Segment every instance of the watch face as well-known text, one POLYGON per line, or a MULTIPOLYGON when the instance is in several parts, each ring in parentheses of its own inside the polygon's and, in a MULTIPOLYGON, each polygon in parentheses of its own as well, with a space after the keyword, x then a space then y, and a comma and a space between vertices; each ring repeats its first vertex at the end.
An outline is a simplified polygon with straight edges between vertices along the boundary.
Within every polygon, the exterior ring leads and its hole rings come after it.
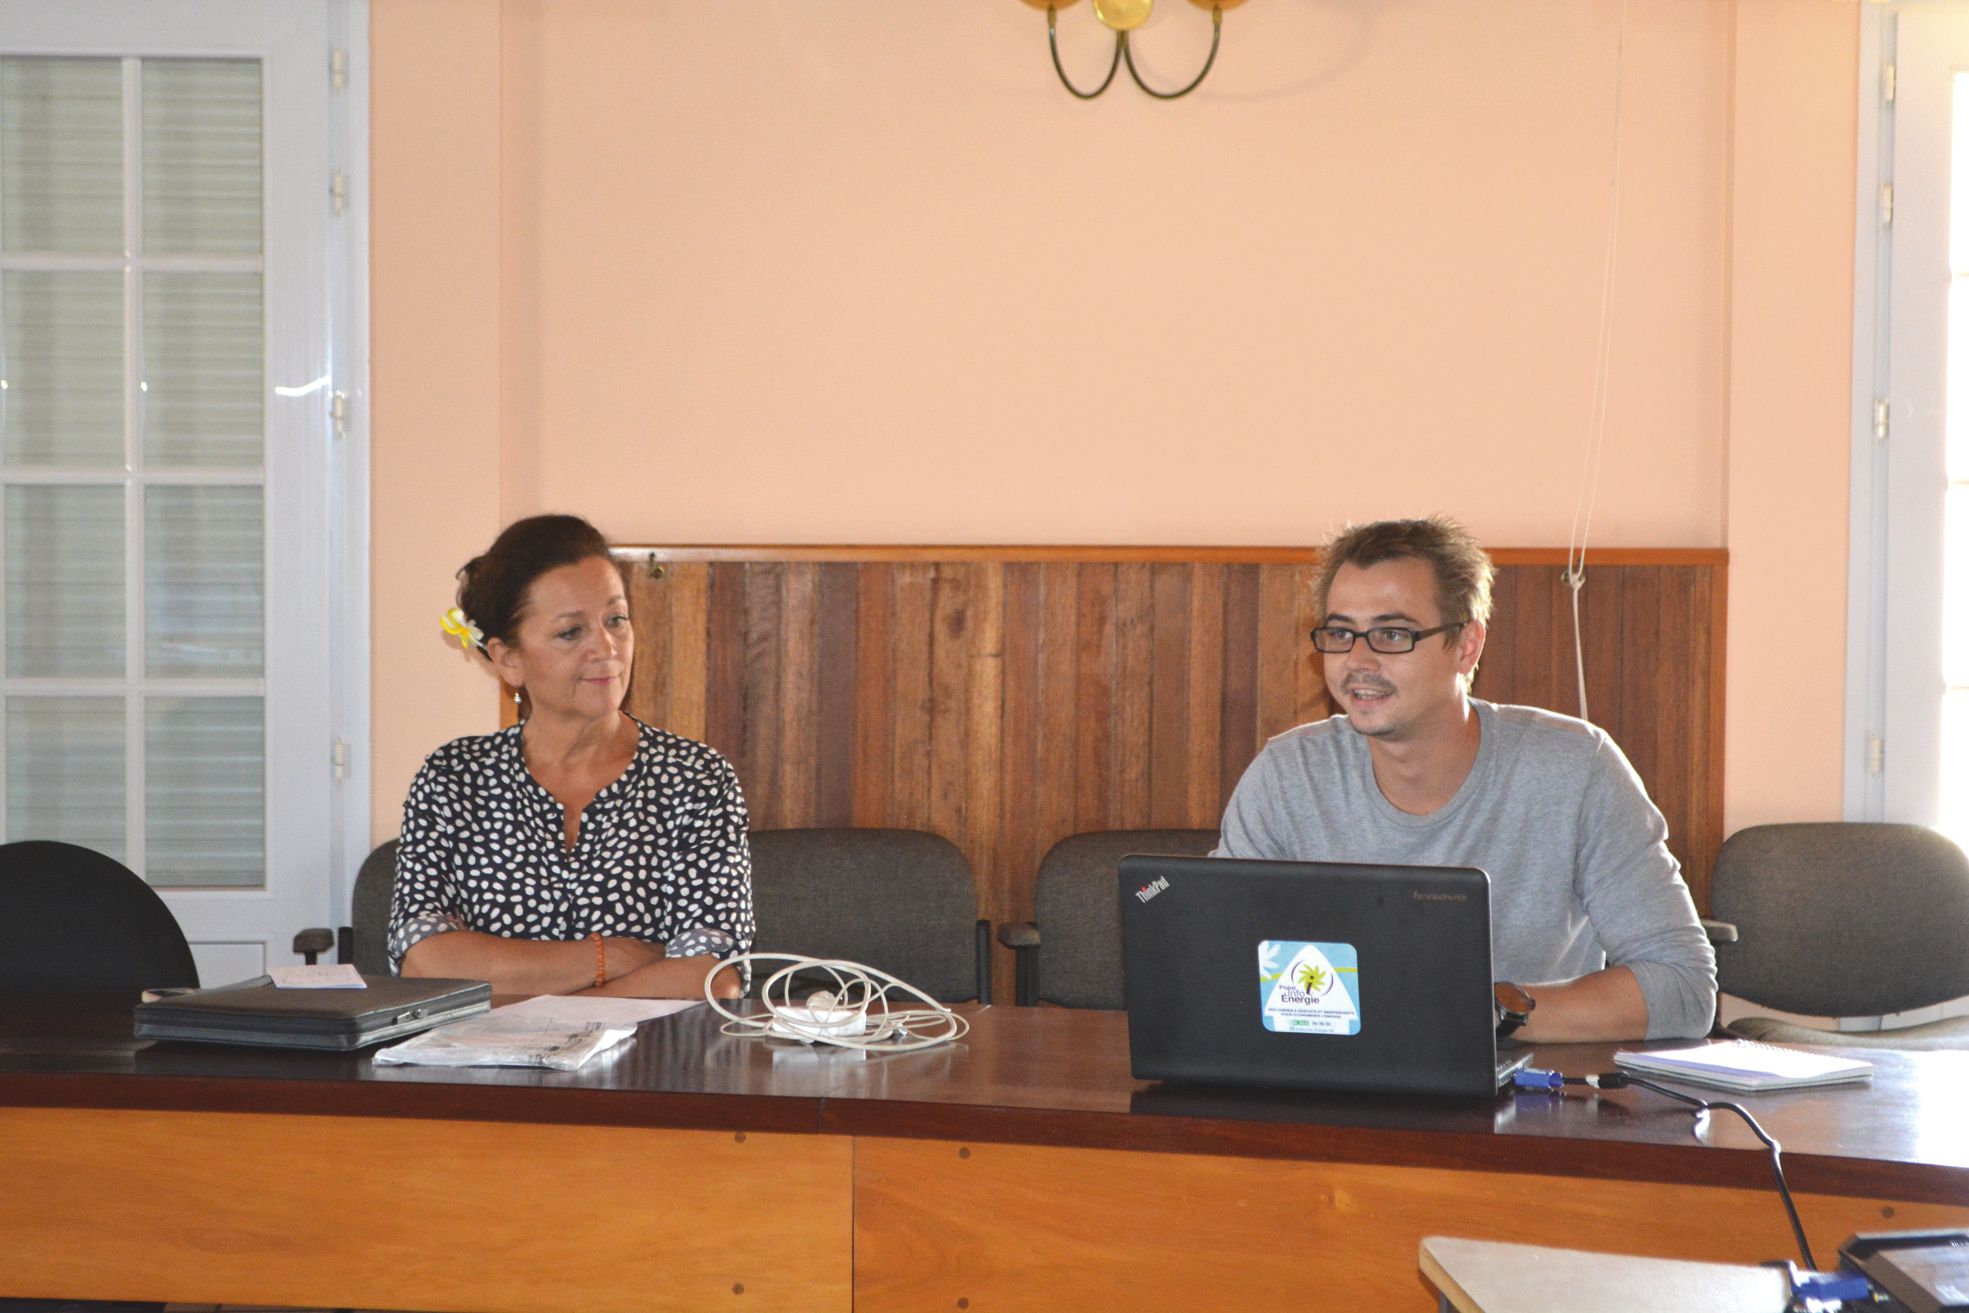
POLYGON ((1535 1000, 1521 988, 1509 982, 1497 982, 1494 986, 1494 996, 1500 1015, 1517 1018, 1521 1022, 1535 1008, 1535 1000))

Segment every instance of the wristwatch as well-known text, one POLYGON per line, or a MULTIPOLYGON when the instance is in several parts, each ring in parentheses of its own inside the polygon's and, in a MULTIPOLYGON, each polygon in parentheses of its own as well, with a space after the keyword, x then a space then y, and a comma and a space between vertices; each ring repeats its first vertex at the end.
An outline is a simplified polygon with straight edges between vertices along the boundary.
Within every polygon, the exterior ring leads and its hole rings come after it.
POLYGON ((1497 1018, 1496 1035, 1501 1038, 1511 1035, 1525 1024, 1536 1005, 1536 1000, 1522 988, 1512 983, 1500 981, 1494 984, 1494 1001, 1497 1018))

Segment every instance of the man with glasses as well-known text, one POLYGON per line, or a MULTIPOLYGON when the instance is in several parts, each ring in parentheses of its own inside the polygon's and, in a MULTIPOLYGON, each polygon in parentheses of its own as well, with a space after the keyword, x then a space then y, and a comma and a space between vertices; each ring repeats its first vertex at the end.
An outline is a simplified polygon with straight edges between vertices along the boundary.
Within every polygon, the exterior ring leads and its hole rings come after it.
POLYGON ((1468 693, 1486 638, 1494 567, 1474 538, 1452 520, 1382 521, 1348 529, 1327 545, 1314 591, 1320 626, 1311 633, 1337 715, 1271 739, 1238 785, 1224 817, 1218 856, 1481 867, 1490 874, 1500 1033, 1531 1041, 1612 1040, 1701 1036, 1711 1024, 1716 995, 1714 958, 1666 840, 1666 823, 1623 753, 1603 731, 1581 720, 1527 707, 1492 705, 1468 693))

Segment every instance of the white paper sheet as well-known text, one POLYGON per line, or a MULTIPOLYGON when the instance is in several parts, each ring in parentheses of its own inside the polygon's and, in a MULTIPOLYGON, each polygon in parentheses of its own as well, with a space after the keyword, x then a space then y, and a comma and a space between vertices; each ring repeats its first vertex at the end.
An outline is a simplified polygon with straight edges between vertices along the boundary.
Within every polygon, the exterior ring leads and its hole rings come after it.
POLYGON ((277 966, 269 968, 268 975, 276 988, 285 989, 366 989, 366 984, 353 964, 319 964, 310 965, 277 966))
POLYGON ((599 996, 566 996, 544 995, 493 1010, 496 1015, 526 1017, 534 1020, 583 1024, 598 1023, 612 1026, 633 1025, 702 1005, 701 1000, 622 998, 599 996))
POLYGON ((566 1071, 576 1070, 591 1059, 629 1041, 635 1032, 632 1024, 612 1025, 504 1015, 505 1009, 442 1025, 401 1043, 378 1050, 373 1060, 378 1065, 412 1065, 450 1067, 483 1066, 535 1067, 566 1071))

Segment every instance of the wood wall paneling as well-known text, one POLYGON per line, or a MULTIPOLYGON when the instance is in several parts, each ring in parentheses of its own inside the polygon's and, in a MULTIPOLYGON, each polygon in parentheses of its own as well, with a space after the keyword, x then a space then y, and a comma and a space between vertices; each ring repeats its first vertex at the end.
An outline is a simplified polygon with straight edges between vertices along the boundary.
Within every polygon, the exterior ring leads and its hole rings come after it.
MULTIPOLYGON (((1238 778, 1267 737, 1329 712, 1320 663, 1307 641, 1316 553, 1297 549, 851 548, 633 548, 620 549, 639 642, 628 707, 638 717, 710 743, 734 761, 757 829, 845 824, 930 829, 960 845, 979 876, 980 914, 996 922, 1030 919, 1037 863, 1051 844, 1071 833, 1108 828, 1215 826, 1238 778)), ((1596 552, 1579 599, 1590 715, 1624 747, 1663 812, 1698 905, 1706 907, 1709 869, 1721 840, 1721 666, 1725 560, 1721 551, 1596 552)), ((1578 714, 1571 598, 1559 551, 1500 551, 1495 616, 1475 687, 1479 696, 1578 714)))

